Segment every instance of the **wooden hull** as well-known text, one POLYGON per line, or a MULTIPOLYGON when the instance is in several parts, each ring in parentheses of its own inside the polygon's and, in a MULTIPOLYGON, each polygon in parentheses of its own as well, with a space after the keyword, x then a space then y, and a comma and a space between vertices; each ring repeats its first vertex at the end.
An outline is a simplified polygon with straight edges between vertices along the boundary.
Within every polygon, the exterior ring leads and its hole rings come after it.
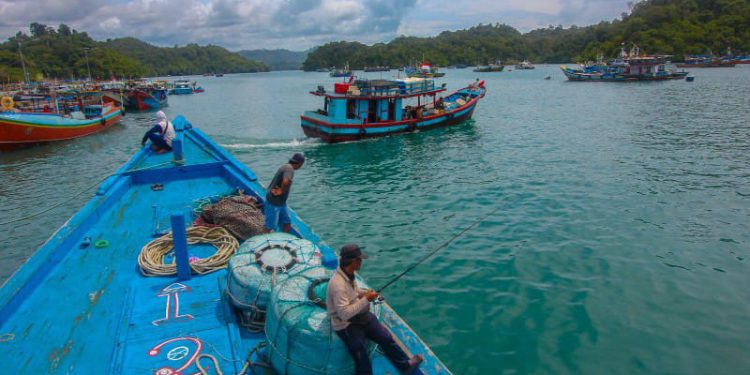
POLYGON ((77 120, 56 115, 46 114, 28 114, 0 113, 0 150, 6 151, 18 148, 25 145, 73 139, 96 133, 108 128, 120 121, 123 113, 120 107, 109 106, 103 116, 84 120, 77 120))
POLYGON ((689 63, 685 63, 675 64, 679 68, 710 68, 729 67, 733 67, 738 63, 735 61, 715 61, 717 62, 703 63, 695 63, 693 64, 689 63))
POLYGON ((452 110, 418 119, 362 124, 337 124, 329 122, 323 117, 317 117, 312 113, 301 116, 302 127, 305 136, 319 138, 328 143, 332 143, 359 140, 412 132, 456 125, 470 119, 479 100, 483 98, 486 92, 486 88, 481 88, 480 93, 463 105, 452 110))
POLYGON ((601 81, 612 82, 625 82, 648 81, 660 81, 678 79, 682 79, 689 73, 685 72, 678 72, 660 75, 646 74, 627 74, 595 73, 586 73, 582 71, 563 67, 560 67, 567 79, 571 81, 592 82, 601 81))
MULTIPOLYGON (((242 327, 226 290, 228 270, 222 269, 205 274, 194 273, 178 281, 174 276, 144 277, 138 269, 138 251, 164 229, 183 228, 195 218, 191 209, 197 202, 239 190, 261 202, 267 193, 256 175, 182 117, 173 120, 176 132, 175 142, 183 159, 173 162, 174 153, 156 154, 146 146, 115 173, 103 180, 91 199, 18 269, 0 288, 0 358, 4 359, 3 374, 195 374, 200 372, 196 364, 201 354, 215 356, 217 363, 205 358, 201 362, 210 374, 238 374, 246 361, 267 361, 268 349, 253 351, 267 339, 264 331, 252 333, 242 327), (102 240, 106 245, 95 245, 102 240)), ((425 373, 451 375, 445 366, 386 302, 380 306, 383 316, 382 321, 398 341, 411 353, 422 353, 425 358, 422 368, 425 373)), ((332 272, 337 267, 337 255, 290 209, 292 234, 318 245, 322 265, 332 272)), ((397 374, 398 370, 379 352, 373 352, 374 374, 397 374)), ((191 246, 189 251, 197 257, 206 257, 217 251, 211 247, 191 246)), ((345 374, 350 372, 333 368, 327 374, 345 374)), ((269 374, 263 368, 257 367, 250 373, 269 374)), ((320 357, 328 355, 320 345, 320 357)), ((343 345, 337 356, 346 355, 343 345)), ((287 373, 320 373, 296 371, 287 373)))
POLYGON ((168 101, 168 97, 165 90, 159 97, 157 97, 143 90, 131 90, 126 92, 125 106, 129 109, 138 111, 157 110, 167 105, 168 101))

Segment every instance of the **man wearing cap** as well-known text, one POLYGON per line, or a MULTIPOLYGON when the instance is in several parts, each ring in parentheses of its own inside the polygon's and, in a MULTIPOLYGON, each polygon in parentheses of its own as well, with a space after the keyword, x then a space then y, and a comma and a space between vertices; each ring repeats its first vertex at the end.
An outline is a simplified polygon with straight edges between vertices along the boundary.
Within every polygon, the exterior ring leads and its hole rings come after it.
POLYGON ((291 221, 286 203, 292 184, 295 170, 301 168, 305 161, 304 155, 300 153, 295 153, 290 159, 288 163, 281 166, 268 186, 264 208, 265 223, 264 226, 267 233, 280 227, 284 232, 291 232, 291 221))
POLYGON ((398 346, 387 329, 380 323, 375 315, 370 312, 370 303, 380 296, 376 291, 359 289, 355 277, 355 272, 361 268, 362 262, 367 257, 356 244, 347 244, 341 248, 338 268, 328 283, 326 300, 327 312, 331 319, 331 326, 346 345, 355 362, 355 371, 357 375, 372 374, 372 367, 366 344, 366 339, 370 339, 381 347, 385 354, 392 364, 405 374, 409 374, 419 367, 424 357, 420 354, 409 359, 405 352, 398 346))

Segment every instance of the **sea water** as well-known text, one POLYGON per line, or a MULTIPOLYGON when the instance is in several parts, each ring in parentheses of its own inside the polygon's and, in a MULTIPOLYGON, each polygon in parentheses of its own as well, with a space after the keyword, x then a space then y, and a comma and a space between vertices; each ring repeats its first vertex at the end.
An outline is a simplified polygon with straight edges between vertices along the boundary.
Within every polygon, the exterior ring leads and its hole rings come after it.
MULTIPOLYGON (((333 248, 356 241, 372 256, 364 263, 362 274, 374 288, 493 209, 500 210, 383 292, 384 296, 455 374, 737 374, 750 372, 750 275, 750 66, 720 69, 694 69, 695 82, 583 83, 565 81, 557 65, 527 71, 475 74, 469 69, 445 70, 448 89, 456 89, 480 77, 490 90, 477 107, 472 120, 455 127, 365 141, 330 145, 303 137, 298 115, 322 107, 320 98, 307 94, 321 84, 330 89, 336 80, 324 73, 280 72, 190 78, 206 89, 204 94, 169 97, 168 116, 181 114, 215 139, 268 183, 276 169, 295 152, 304 152, 308 161, 296 174, 289 205, 333 248)), ((78 194, 121 166, 140 148, 141 135, 153 125, 153 113, 128 113, 120 125, 93 136, 0 155, 0 223, 57 206, 40 216, 0 227, 0 283, 6 280, 35 249, 93 196, 94 188, 78 194)), ((396 71, 365 74, 371 78, 390 78, 396 71)))

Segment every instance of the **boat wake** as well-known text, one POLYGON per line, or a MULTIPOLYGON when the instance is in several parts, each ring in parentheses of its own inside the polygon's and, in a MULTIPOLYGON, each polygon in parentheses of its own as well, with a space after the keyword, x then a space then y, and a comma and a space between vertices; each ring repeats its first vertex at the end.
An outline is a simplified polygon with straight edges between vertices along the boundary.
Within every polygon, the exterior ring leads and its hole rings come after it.
POLYGON ((240 149, 238 150, 246 149, 269 148, 296 148, 310 146, 316 146, 324 144, 321 140, 317 139, 310 138, 306 138, 301 140, 293 139, 289 141, 281 142, 273 142, 253 144, 245 143, 240 143, 222 144, 223 147, 230 149, 240 149))

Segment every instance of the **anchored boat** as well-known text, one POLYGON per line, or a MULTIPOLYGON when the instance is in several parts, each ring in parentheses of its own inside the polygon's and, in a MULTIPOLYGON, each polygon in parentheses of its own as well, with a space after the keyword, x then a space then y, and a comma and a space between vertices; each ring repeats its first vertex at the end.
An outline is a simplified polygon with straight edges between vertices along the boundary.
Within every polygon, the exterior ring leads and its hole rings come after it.
POLYGON ((689 73, 684 71, 678 71, 669 64, 670 55, 641 55, 638 47, 634 45, 629 53, 622 49, 619 58, 605 61, 600 57, 597 63, 585 65, 575 68, 561 66, 561 70, 570 81, 600 81, 623 82, 646 81, 658 81, 674 79, 682 79, 689 73))
POLYGON ((124 109, 117 102, 105 102, 99 94, 98 104, 84 104, 82 97, 74 102, 63 102, 56 98, 51 100, 50 105, 45 105, 44 110, 40 112, 26 112, 13 107, 14 102, 10 100, 10 106, 5 106, 0 113, 0 150, 8 151, 32 144, 73 139, 102 131, 117 123, 124 113, 124 109))
POLYGON ((324 98, 323 108, 316 111, 306 111, 301 117, 301 123, 304 133, 309 137, 318 137, 327 142, 338 142, 363 139, 457 124, 470 119, 477 104, 484 96, 486 92, 484 81, 478 81, 443 97, 438 95, 446 91, 445 85, 436 87, 433 79, 408 78, 393 80, 350 80, 346 82, 334 84, 334 92, 328 92, 322 85, 310 94, 324 98))
MULTIPOLYGON (((226 196, 262 204, 265 193, 255 174, 181 116, 172 121, 176 131, 172 153, 155 154, 146 146, 114 174, 103 179, 92 199, 74 215, 0 288, 0 356, 5 374, 154 374, 239 373, 314 374, 351 374, 352 359, 330 327, 324 308, 326 280, 336 266, 336 255, 292 212, 292 236, 280 235, 252 237, 240 246, 224 228, 199 226, 186 228, 199 211, 206 212, 206 203, 226 196), (159 257, 146 256, 154 250, 158 250, 159 257)), ((425 361, 418 373, 447 374, 451 373, 386 302, 371 307, 409 354, 424 354, 425 361)), ((374 374, 399 373, 381 353, 372 350, 374 374)))

